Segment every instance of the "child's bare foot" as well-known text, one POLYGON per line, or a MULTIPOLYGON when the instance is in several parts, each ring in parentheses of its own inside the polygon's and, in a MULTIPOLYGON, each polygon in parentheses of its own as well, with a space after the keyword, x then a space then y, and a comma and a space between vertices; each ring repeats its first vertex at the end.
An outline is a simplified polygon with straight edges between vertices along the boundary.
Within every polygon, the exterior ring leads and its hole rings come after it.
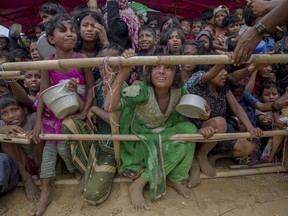
POLYGON ((207 156, 198 155, 196 159, 197 159, 198 164, 202 172, 206 175, 210 177, 212 177, 216 176, 216 172, 214 168, 211 165, 207 157, 207 156))
POLYGON ((48 206, 51 202, 52 200, 51 193, 51 189, 42 189, 42 191, 41 195, 40 200, 37 205, 28 212, 30 215, 35 216, 39 216, 43 215, 46 210, 48 206))
POLYGON ((194 158, 192 163, 192 167, 191 167, 188 181, 187 186, 188 188, 192 188, 198 186, 196 185, 200 184, 201 179, 200 176, 200 168, 198 163, 196 159, 194 158))
POLYGON ((0 206, 0 215, 1 215, 5 213, 6 213, 7 209, 7 208, 1 205, 0 206))
POLYGON ((148 182, 140 177, 134 181, 129 187, 130 194, 131 198, 132 205, 134 209, 139 210, 150 210, 150 209, 147 204, 143 195, 143 189, 147 183, 148 182))
POLYGON ((181 184, 176 184, 169 181, 167 181, 167 185, 173 188, 181 195, 185 198, 187 199, 190 198, 191 193, 189 189, 187 189, 187 187, 181 184))
POLYGON ((25 173, 25 177, 23 174, 22 177, 22 181, 25 187, 26 195, 28 200, 33 201, 38 200, 40 196, 40 192, 39 188, 35 185, 34 181, 31 175, 27 173, 27 176, 25 173))

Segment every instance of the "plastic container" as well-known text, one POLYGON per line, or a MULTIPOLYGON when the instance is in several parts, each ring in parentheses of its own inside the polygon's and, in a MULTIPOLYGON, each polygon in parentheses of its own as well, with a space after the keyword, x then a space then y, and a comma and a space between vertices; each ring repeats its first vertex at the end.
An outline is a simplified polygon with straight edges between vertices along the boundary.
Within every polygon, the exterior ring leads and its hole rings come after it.
POLYGON ((187 117, 194 118, 200 118, 200 113, 205 112, 206 112, 205 106, 206 102, 206 100, 199 96, 194 94, 187 94, 183 96, 182 97, 179 103, 176 107, 176 110, 181 114, 187 117))
POLYGON ((67 115, 75 113, 79 108, 79 103, 77 99, 77 93, 72 91, 68 90, 68 80, 67 80, 49 88, 48 88, 41 93, 40 96, 43 100, 47 107, 53 112, 56 117, 61 118, 65 118, 67 115))

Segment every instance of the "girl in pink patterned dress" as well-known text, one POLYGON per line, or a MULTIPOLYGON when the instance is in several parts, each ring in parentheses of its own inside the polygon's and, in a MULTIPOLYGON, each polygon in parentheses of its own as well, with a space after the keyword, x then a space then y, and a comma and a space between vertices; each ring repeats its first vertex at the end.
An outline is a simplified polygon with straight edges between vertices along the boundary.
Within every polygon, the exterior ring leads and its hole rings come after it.
MULTIPOLYGON (((78 100, 80 103, 80 107, 77 113, 69 116, 69 118, 74 118, 84 120, 93 100, 93 89, 94 81, 91 68, 59 68, 61 69, 42 70, 41 77, 40 92, 63 81, 69 80, 67 89, 78 92, 78 100)), ((41 197, 38 205, 29 211, 29 215, 42 215, 45 211, 47 207, 52 200, 51 193, 51 180, 56 176, 56 172, 55 168, 57 159, 57 152, 61 156, 70 172, 76 172, 76 169, 72 161, 72 157, 69 149, 64 141, 55 141, 47 140, 44 147, 40 175, 42 188, 41 197)), ((73 51, 77 41, 76 26, 71 18, 67 15, 57 15, 45 25, 48 42, 56 48, 56 54, 50 56, 49 60, 88 57, 73 51)), ((63 119, 59 119, 50 111, 45 111, 45 105, 42 99, 39 97, 37 112, 37 118, 33 138, 36 143, 40 142, 39 134, 44 132, 48 134, 61 134, 61 126, 63 119)))

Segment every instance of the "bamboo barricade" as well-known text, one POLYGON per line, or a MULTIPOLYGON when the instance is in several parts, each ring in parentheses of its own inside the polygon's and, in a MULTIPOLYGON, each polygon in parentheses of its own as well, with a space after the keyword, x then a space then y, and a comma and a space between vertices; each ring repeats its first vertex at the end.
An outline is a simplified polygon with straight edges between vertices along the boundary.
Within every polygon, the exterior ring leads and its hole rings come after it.
MULTIPOLYGON (((146 138, 142 135, 136 136, 137 135, 109 134, 42 134, 39 139, 46 140, 99 140, 124 141, 139 141, 146 138)), ((214 134, 210 139, 206 139, 200 134, 176 134, 170 137, 170 140, 177 141, 182 141, 205 142, 212 142, 219 141, 236 139, 245 138, 255 138, 248 132, 241 133, 220 133, 214 134)), ((284 130, 275 130, 273 131, 264 131, 262 137, 281 136, 288 136, 288 131, 284 130)), ((18 134, 18 139, 27 139, 27 136, 24 134, 18 134)), ((12 138, 7 136, 4 134, 0 134, 0 138, 5 136, 7 138, 12 138)))
MULTIPOLYGON (((224 178, 235 177, 251 175, 267 174, 272 173, 278 173, 287 172, 287 171, 284 167, 280 166, 272 166, 274 167, 269 167, 255 168, 239 170, 219 171, 216 172, 216 176, 212 178, 214 179, 219 178, 224 178)), ((72 185, 79 184, 78 180, 74 178, 75 179, 60 179, 55 181, 55 185, 72 185)), ((117 183, 128 182, 132 182, 131 178, 120 177, 116 175, 115 179, 114 177, 114 182, 117 183)), ((203 179, 211 179, 211 178, 201 173, 200 178, 203 179)), ((36 186, 37 185, 41 185, 39 180, 35 181, 36 186)), ((21 183, 22 182, 18 183, 18 186, 25 186, 21 183)))
MULTIPOLYGON (((163 65, 180 64, 233 64, 233 61, 229 59, 229 57, 225 55, 188 55, 186 56, 137 56, 129 58, 119 57, 110 57, 107 63, 111 66, 117 66, 119 63, 119 58, 121 61, 121 66, 147 65, 152 65, 163 64, 163 65)), ((84 58, 74 59, 48 60, 39 61, 23 62, 6 63, 2 64, 2 67, 5 71, 10 70, 39 70, 55 68, 70 68, 75 67, 79 68, 101 66, 103 63, 104 57, 98 57, 96 58, 84 58)), ((244 63, 288 63, 288 54, 279 54, 275 55, 265 54, 258 54, 256 55, 252 55, 249 60, 244 63)))
POLYGON ((24 79, 24 77, 25 76, 21 75, 21 71, 0 71, 0 79, 9 80, 13 80, 24 79))

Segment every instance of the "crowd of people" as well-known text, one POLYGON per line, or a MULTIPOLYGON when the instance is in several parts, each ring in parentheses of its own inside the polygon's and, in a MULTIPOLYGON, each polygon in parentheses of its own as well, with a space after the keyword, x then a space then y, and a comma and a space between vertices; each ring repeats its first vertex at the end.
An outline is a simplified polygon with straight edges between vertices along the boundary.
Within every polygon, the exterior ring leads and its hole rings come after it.
MULTIPOLYGON (((53 199, 52 189, 56 174, 56 165, 57 159, 63 162, 69 172, 83 183, 83 193, 85 200, 94 205, 104 202, 110 194, 116 172, 133 180, 129 188, 133 208, 140 210, 149 210, 149 206, 143 196, 144 186, 149 185, 151 202, 166 194, 166 186, 172 187, 185 198, 190 198, 190 188, 199 185, 201 172, 210 177, 216 176, 215 161, 220 158, 233 158, 246 166, 264 162, 270 157, 272 138, 260 138, 263 131, 286 128, 288 123, 281 118, 288 101, 286 95, 288 80, 287 63, 242 63, 253 54, 269 53, 284 54, 288 53, 288 44, 285 9, 287 3, 282 0, 265 1, 257 0, 249 1, 245 7, 228 8, 224 5, 203 11, 200 16, 192 20, 184 18, 180 20, 174 16, 166 16, 162 18, 156 13, 149 14, 144 19, 133 6, 129 6, 128 0, 108 0, 105 6, 91 12, 87 6, 77 6, 69 15, 59 3, 46 2, 39 9, 39 14, 43 21, 34 27, 34 34, 23 43, 21 37, 0 35, 0 63, 96 57, 105 57, 102 67, 67 68, 43 70, 24 70, 24 80, 0 80, 0 133, 15 137, 20 133, 24 133, 34 141, 28 145, 2 142, 0 155, 1 195, 15 187, 19 179, 24 183, 27 198, 32 201, 39 200, 36 206, 27 213, 31 215, 42 215, 53 199), (227 55, 234 64, 197 65, 197 64, 172 65, 126 66, 110 66, 106 62, 109 57, 120 57, 129 58, 137 56, 189 55, 227 55), (117 167, 112 141, 73 140, 65 141, 39 139, 41 134, 111 134, 111 121, 111 112, 120 118, 119 124, 120 134, 137 135, 141 141, 121 141, 120 150, 121 167, 117 167), (78 111, 60 119, 48 108, 40 95, 45 90, 66 81, 69 91, 77 93, 78 111), (216 133, 230 133, 232 132, 249 132, 256 138, 250 139, 243 138, 225 141, 196 143, 188 141, 170 141, 170 137, 175 134, 202 134, 204 138, 209 138, 216 133), (198 95, 206 100, 205 109, 197 118, 186 118, 175 110, 182 96, 189 93, 198 95), (34 184, 33 175, 37 175, 41 180, 41 190, 34 184), (182 183, 188 176, 187 185, 182 183)), ((283 157, 284 167, 288 168, 288 160, 283 157)), ((0 215, 6 211, 5 206, 0 206, 0 215)), ((284 155, 288 156, 287 148, 283 148, 284 155)), ((282 154, 274 156, 278 160, 282 154)))

